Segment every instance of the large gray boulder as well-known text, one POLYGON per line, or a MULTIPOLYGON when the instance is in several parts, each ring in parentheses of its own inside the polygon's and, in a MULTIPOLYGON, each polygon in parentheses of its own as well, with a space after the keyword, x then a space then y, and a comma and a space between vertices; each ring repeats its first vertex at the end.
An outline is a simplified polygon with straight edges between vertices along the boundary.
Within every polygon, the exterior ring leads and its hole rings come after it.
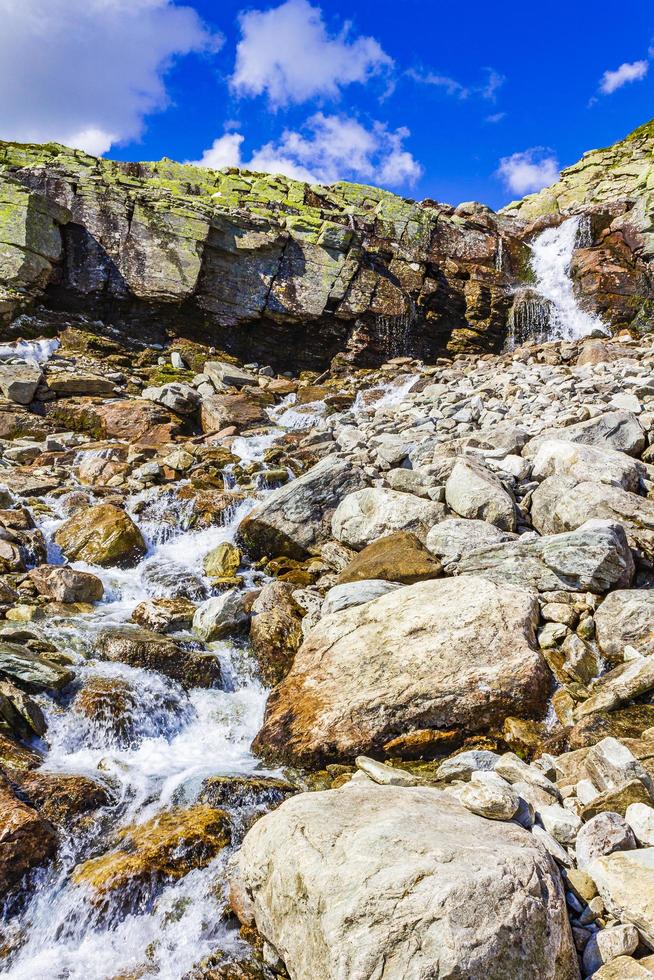
POLYGON ((634 561, 622 526, 616 523, 595 520, 587 522, 576 531, 491 545, 468 553, 456 563, 457 574, 481 574, 500 582, 512 582, 544 592, 555 590, 605 592, 612 588, 629 586, 634 574, 634 561))
POLYGON ((293 980, 359 980, 449 978, 481 980, 577 980, 579 973, 559 873, 552 859, 527 831, 515 824, 489 821, 468 811, 446 793, 433 788, 382 786, 367 780, 351 782, 339 790, 297 795, 255 823, 230 867, 231 902, 241 921, 256 928, 278 953, 293 980))
POLYGON ((514 540, 517 536, 512 533, 503 531, 483 520, 478 520, 455 518, 448 518, 435 525, 428 533, 425 543, 430 552, 440 558, 446 564, 459 558, 463 555, 478 548, 493 544, 514 540))
POLYGON ((535 479, 542 480, 552 476, 561 476, 570 478, 578 482, 597 482, 618 487, 627 491, 636 492, 639 487, 641 472, 645 468, 624 453, 608 449, 565 441, 564 439, 551 439, 541 444, 533 460, 532 474, 535 479))
POLYGON ((517 519, 517 512, 514 499, 507 491, 498 477, 480 463, 470 458, 461 457, 457 460, 445 485, 445 498, 448 505, 455 513, 464 518, 483 520, 505 531, 515 531, 517 519))
POLYGON ((332 533, 335 538, 350 547, 359 550, 381 537, 400 531, 412 531, 423 543, 430 528, 445 516, 446 510, 443 504, 424 499, 411 494, 398 492, 390 489, 376 487, 356 491, 344 498, 335 511, 332 521, 332 533))
POLYGON ((595 482, 578 483, 568 478, 554 476, 547 479, 534 491, 531 508, 532 523, 537 530, 544 534, 552 534, 576 529, 590 519, 613 521, 622 524, 632 545, 645 551, 650 557, 654 557, 654 501, 623 490, 618 487, 595 482))
POLYGON ((367 603, 324 617, 311 631, 296 654, 291 671, 270 696, 263 726, 255 741, 256 749, 267 756, 300 764, 378 752, 387 740, 415 729, 456 727, 468 731, 480 730, 511 715, 526 716, 544 711, 552 677, 535 645, 534 631, 539 615, 535 593, 504 583, 500 586, 483 577, 462 577, 455 579, 435 579, 402 588, 367 603))
POLYGON ((21 405, 27 405, 31 403, 42 378, 41 368, 37 364, 18 363, 0 366, 0 393, 4 398, 21 405))
POLYGON ((322 543, 330 539, 332 516, 340 501, 349 494, 364 487, 368 481, 361 470, 335 456, 327 456, 299 478, 275 490, 253 509, 239 526, 239 536, 252 556, 258 558, 282 555, 301 560, 305 558, 322 543))
POLYGON ((617 410, 596 416, 586 421, 561 428, 547 429, 529 441, 522 450, 522 455, 528 458, 533 458, 544 443, 553 439, 558 439, 622 452, 638 458, 647 445, 646 435, 637 417, 630 412, 617 410))
POLYGON ((642 589, 620 590, 610 593, 595 612, 596 639, 601 651, 608 660, 622 662, 625 646, 631 646, 644 656, 654 655, 654 591, 642 589))

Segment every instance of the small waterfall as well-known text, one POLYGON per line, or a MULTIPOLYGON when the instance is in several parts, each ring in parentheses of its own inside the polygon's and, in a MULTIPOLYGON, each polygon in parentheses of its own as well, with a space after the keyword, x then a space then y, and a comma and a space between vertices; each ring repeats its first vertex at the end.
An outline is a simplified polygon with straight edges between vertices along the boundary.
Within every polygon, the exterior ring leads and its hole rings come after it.
POLYGON ((504 271, 504 250, 503 239, 500 235, 498 238, 498 243, 495 258, 495 267, 497 271, 502 272, 504 271))
POLYGON ((397 315, 377 315, 376 320, 376 327, 381 346, 387 356, 392 357, 408 355, 410 330, 414 319, 414 311, 412 309, 405 313, 397 315))
POLYGON ((549 303, 549 325, 545 339, 550 340, 564 339, 573 340, 586 336, 597 330, 607 332, 600 318, 581 309, 574 294, 570 270, 573 253, 580 243, 580 236, 584 241, 591 239, 590 221, 583 225, 581 217, 577 216, 568 219, 558 226, 548 228, 538 235, 531 244, 531 265, 535 280, 535 291, 549 303))
POLYGON ((508 323, 506 349, 511 350, 527 342, 541 343, 550 339, 550 328, 553 312, 551 303, 532 290, 521 290, 516 296, 509 314, 508 323))

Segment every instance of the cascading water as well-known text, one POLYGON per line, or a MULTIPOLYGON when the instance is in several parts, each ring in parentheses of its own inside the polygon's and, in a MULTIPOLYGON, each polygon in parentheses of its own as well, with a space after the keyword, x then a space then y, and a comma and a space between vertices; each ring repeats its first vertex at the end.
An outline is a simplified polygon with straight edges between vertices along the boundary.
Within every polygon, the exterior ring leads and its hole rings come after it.
POLYGON ((516 296, 509 326, 509 346, 514 346, 527 340, 545 341, 558 339, 571 340, 579 339, 596 331, 607 331, 599 316, 589 313, 581 308, 575 295, 570 270, 574 250, 589 243, 589 225, 582 216, 574 216, 557 226, 545 229, 531 243, 531 266, 534 276, 534 287, 523 291, 516 296))

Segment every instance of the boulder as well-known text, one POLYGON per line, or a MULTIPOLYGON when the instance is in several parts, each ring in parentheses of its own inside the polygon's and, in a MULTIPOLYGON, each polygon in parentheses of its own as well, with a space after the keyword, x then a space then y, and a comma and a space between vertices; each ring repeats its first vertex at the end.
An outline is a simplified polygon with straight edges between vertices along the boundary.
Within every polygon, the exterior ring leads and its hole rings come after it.
POLYGON ((534 642, 538 608, 534 593, 510 585, 500 586, 482 577, 462 577, 458 579, 439 579, 407 586, 368 603, 323 618, 309 634, 297 653, 291 671, 269 698, 263 727, 255 741, 256 750, 272 757, 302 762, 375 753, 392 737, 417 728, 460 728, 475 732, 503 719, 507 714, 528 715, 544 710, 551 677, 534 642))
POLYGON ((573 532, 490 545, 465 554, 456 564, 457 574, 481 574, 500 582, 510 582, 533 588, 540 592, 561 590, 574 592, 587 591, 602 593, 616 587, 629 586, 634 573, 634 562, 622 525, 613 522, 590 520, 573 532))
POLYGON ((422 977, 465 977, 471 980, 577 980, 579 974, 559 875, 552 860, 525 830, 514 824, 488 821, 467 811, 455 799, 434 788, 383 786, 353 781, 338 790, 297 795, 255 823, 231 865, 230 896, 240 920, 256 928, 278 954, 295 980, 389 977, 417 980, 422 977))
POLYGON ((452 511, 464 518, 483 520, 505 531, 516 531, 517 512, 514 499, 507 491, 497 476, 476 460, 462 457, 457 460, 445 485, 445 500, 452 511))
POLYGON ((494 820, 509 820, 513 818, 520 808, 520 799, 517 793, 502 779, 495 776, 494 772, 481 772, 473 773, 470 781, 457 792, 457 797, 464 807, 473 813, 494 820))
POLYGON ((162 673, 188 688, 199 687, 205 688, 220 685, 222 679, 219 661, 214 654, 186 650, 169 638, 152 631, 133 627, 125 626, 105 630, 98 635, 95 646, 95 652, 100 658, 162 673))
POLYGON ((216 394, 203 399, 200 408, 200 419, 202 430, 206 432, 213 432, 233 426, 240 431, 269 422, 263 404, 244 394, 216 394))
POLYGON ((321 608, 321 615, 324 616, 369 602, 402 587, 399 583, 386 581, 379 579, 370 579, 333 586, 327 593, 321 608))
POLYGON ((552 476, 567 477, 579 483, 590 482, 597 482, 617 487, 629 492, 637 492, 639 488, 641 472, 644 468, 624 453, 597 447, 557 440, 543 442, 534 457, 532 473, 533 479, 542 480, 552 476))
POLYGON ((358 490, 345 497, 334 511, 332 523, 333 536, 344 544, 356 550, 360 550, 381 537, 400 531, 413 532, 423 543, 430 528, 445 516, 445 508, 442 504, 407 494, 384 488, 375 487, 358 490))
POLYGON ((628 956, 636 951, 639 944, 639 935, 636 929, 631 925, 627 924, 601 930, 592 936, 584 949, 583 962, 584 972, 588 975, 595 974, 603 965, 611 962, 622 956, 628 956))
POLYGON ((132 567, 146 554, 146 545, 139 529, 125 512, 112 504, 100 504, 78 511, 58 528, 54 536, 56 542, 69 560, 77 560, 99 565, 103 567, 132 567))
POLYGON ((522 450, 523 457, 533 458, 543 444, 554 439, 622 452, 634 457, 640 456, 647 444, 646 435, 637 417, 629 412, 619 410, 604 413, 588 420, 561 428, 547 429, 529 441, 522 450))
POLYGON ((495 544, 514 540, 516 535, 503 531, 486 521, 454 518, 448 518, 439 522, 428 532, 425 542, 427 549, 445 564, 458 559, 464 554, 490 544, 495 544))
POLYGON ((654 591, 641 589, 617 590, 607 596, 594 614, 596 640, 603 655, 610 661, 622 662, 625 648, 631 646, 644 656, 654 655, 654 591))
POLYGON ((31 403, 42 379, 42 370, 37 364, 17 363, 9 365, 0 365, 0 394, 10 401, 20 405, 27 405, 31 403))
POLYGON ((593 879, 598 884, 591 866, 596 858, 618 851, 630 850, 636 847, 636 841, 633 833, 623 817, 613 812, 605 812, 592 817, 578 832, 575 845, 578 867, 583 870, 587 870, 593 879))
POLYGON ((200 405, 200 396, 194 387, 188 384, 178 382, 174 382, 158 387, 154 386, 143 389, 142 394, 143 398, 157 403, 180 415, 189 415, 194 413, 200 405))
POLYGON ((654 846, 654 807, 648 803, 641 802, 633 803, 628 806, 624 815, 627 823, 633 832, 637 841, 640 846, 650 847, 654 846))
POLYGON ((203 568, 205 575, 211 578, 226 579, 233 579, 241 562, 241 553, 238 547, 229 542, 221 542, 203 558, 203 568))
POLYGON ((186 598, 151 599, 140 603, 134 608, 130 619, 141 627, 158 633, 175 632, 190 628, 196 608, 195 604, 186 598))
POLYGON ((576 483, 570 479, 558 477, 550 477, 535 490, 532 498, 531 513, 533 526, 544 535, 574 530, 590 520, 596 519, 619 523, 624 527, 631 546, 640 548, 650 557, 654 557, 654 501, 623 490, 618 487, 597 483, 576 483))
POLYGON ((54 855, 57 845, 56 833, 51 823, 40 815, 35 809, 16 797, 4 777, 0 777, 0 812, 2 816, 0 823, 0 893, 5 899, 17 887, 28 872, 43 864, 54 855))
POLYGON ((71 682, 74 675, 70 670, 43 654, 35 653, 27 647, 17 643, 0 640, 0 678, 8 678, 20 686, 24 686, 29 690, 36 692, 60 691, 71 682))
POLYGON ((404 584, 411 584, 440 576, 442 572, 441 563, 431 555, 415 534, 405 531, 399 531, 381 538, 368 545, 339 573, 337 583, 342 584, 377 579, 404 584))
POLYGON ((146 399, 132 399, 109 400, 101 404, 94 404, 90 412, 92 425, 98 428, 95 434, 110 438, 124 439, 133 445, 156 446, 171 442, 175 436, 181 433, 183 426, 182 420, 178 416, 159 404, 146 399))
POLYGON ((267 686, 273 686, 281 682, 291 668, 294 657, 302 642, 302 622, 305 612, 293 598, 294 586, 284 582, 272 582, 264 586, 252 605, 250 629, 250 640, 262 679, 267 686))
POLYGON ((218 386, 225 385, 232 387, 241 388, 247 385, 257 385, 258 381, 258 377, 250 372, 243 369, 234 364, 224 361, 206 361, 202 370, 205 375, 218 386))
POLYGON ((43 772, 29 772, 20 782, 21 789, 27 796, 30 802, 42 816, 56 825, 69 826, 76 818, 107 806, 114 802, 114 796, 102 784, 86 776, 43 772))
POLYGON ((42 565, 30 571, 29 578, 35 586, 39 594, 53 601, 63 603, 95 602, 103 598, 104 588, 102 581, 95 575, 73 569, 67 566, 42 565))
POLYGON ((342 499, 365 485, 367 481, 363 471, 334 456, 328 456, 294 481, 271 492, 250 513, 239 525, 239 536, 254 558, 270 557, 283 555, 298 560, 305 559, 310 553, 332 537, 331 528, 333 514, 342 499))
POLYGON ((231 589, 218 596, 210 598, 204 602, 196 609, 193 619, 192 626, 193 632, 203 640, 208 641, 217 640, 245 630, 249 622, 249 605, 251 598, 248 594, 237 589, 231 589))
POLYGON ((615 850, 603 856, 598 856, 589 864, 588 871, 596 885, 608 911, 620 921, 632 923, 638 930, 647 944, 654 949, 654 846, 635 850, 615 850))
POLYGON ((614 668, 596 680, 590 690, 590 697, 579 705, 576 710, 576 718, 582 718, 600 711, 608 711, 649 691, 654 687, 654 657, 643 657, 629 661, 614 668))
POLYGON ((651 969, 645 967, 637 960, 630 956, 620 956, 615 959, 602 966, 599 970, 593 974, 593 980, 650 980, 654 974, 651 969))

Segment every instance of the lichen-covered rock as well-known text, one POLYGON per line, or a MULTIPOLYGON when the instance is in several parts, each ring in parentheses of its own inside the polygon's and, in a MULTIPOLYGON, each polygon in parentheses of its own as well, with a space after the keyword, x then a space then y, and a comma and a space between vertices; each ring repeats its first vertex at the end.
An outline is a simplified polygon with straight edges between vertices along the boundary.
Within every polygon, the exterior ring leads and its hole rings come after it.
POLYGON ((286 582, 273 582, 264 586, 252 605, 252 615, 250 627, 250 640, 264 684, 271 686, 280 683, 292 665, 293 659, 303 639, 302 620, 305 612, 293 597, 294 587, 286 582))
POLYGON ((338 583, 343 584, 376 579, 405 584, 411 584, 439 576, 442 572, 442 565, 430 553, 413 533, 401 531, 380 538, 367 546, 339 573, 338 583))
POLYGON ((474 980, 533 980, 577 980, 579 972, 558 871, 545 851, 519 825, 486 820, 467 811, 452 797, 433 788, 379 786, 369 781, 349 783, 339 790, 295 796, 258 821, 249 832, 231 867, 231 903, 242 921, 255 927, 277 952, 295 979, 392 976, 416 980, 424 976, 464 976, 474 980))
POLYGON ((135 564, 145 555, 146 547, 140 531, 128 515, 121 509, 111 504, 99 504, 79 511, 61 525, 55 533, 55 541, 70 560, 80 560, 106 567, 116 566, 129 567, 135 564))
POLYGON ((535 644, 536 594, 510 585, 499 587, 483 577, 463 577, 456 579, 437 579, 398 589, 378 599, 323 618, 310 633, 296 655, 291 671, 269 697, 263 726, 255 741, 256 750, 268 756, 300 763, 342 758, 377 752, 392 736, 425 727, 478 731, 510 714, 527 715, 543 711, 551 677, 535 644))

